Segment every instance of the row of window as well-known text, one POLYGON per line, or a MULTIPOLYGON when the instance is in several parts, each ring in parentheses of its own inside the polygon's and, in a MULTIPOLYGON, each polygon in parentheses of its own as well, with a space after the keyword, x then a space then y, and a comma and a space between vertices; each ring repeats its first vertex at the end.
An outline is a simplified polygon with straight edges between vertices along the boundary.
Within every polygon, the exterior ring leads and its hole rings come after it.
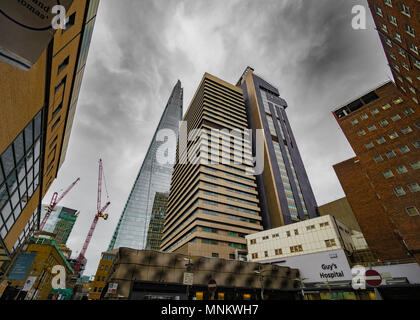
MULTIPOLYGON (((413 132, 413 130, 410 126, 406 126, 399 131, 405 135, 406 135, 412 132, 413 132)), ((389 139, 392 140, 399 138, 399 134, 395 131, 388 134, 389 139)), ((379 145, 384 144, 386 141, 385 137, 382 136, 376 139, 376 143, 379 145)), ((369 150, 373 148, 374 148, 375 145, 373 141, 371 141, 365 144, 365 148, 369 150)), ((402 153, 406 153, 410 151, 409 147, 407 146, 403 146, 401 150, 402 153)), ((412 143, 415 148, 418 149, 420 148, 420 140, 416 141, 412 143)))
MULTIPOLYGON (((320 228, 323 228, 329 226, 329 222, 324 222, 319 224, 320 228)), ((315 225, 309 225, 311 226, 307 226, 306 229, 308 231, 316 229, 315 225)), ((277 238, 281 235, 278 233, 276 233, 271 235, 273 239, 274 238, 277 238)), ((250 242, 250 244, 255 244, 257 243, 257 239, 251 239, 250 242)), ((299 235, 299 231, 298 229, 294 229, 294 235, 299 235)), ((291 231, 286 231, 286 235, 287 237, 291 237, 291 231)), ((268 240, 269 238, 268 234, 267 236, 262 236, 262 240, 268 240)))
MULTIPOLYGON (((290 253, 294 253, 303 252, 303 247, 304 246, 300 245, 289 246, 290 253)), ((336 242, 335 239, 329 239, 324 241, 327 248, 333 247, 336 246, 336 242)), ((284 254, 282 248, 278 248, 274 250, 274 255, 277 256, 284 254)), ((251 255, 252 259, 258 259, 258 253, 252 253, 251 255)), ((268 251, 264 251, 264 257, 269 257, 269 253, 268 251)))
MULTIPOLYGON (((407 187, 410 192, 415 193, 420 191, 420 187, 418 183, 410 183, 412 184, 408 184, 407 187)), ((399 186, 395 188, 394 187, 394 192, 398 197, 406 195, 406 192, 404 188, 405 187, 399 186)))
MULTIPOLYGON (((400 97, 393 99, 393 103, 395 104, 399 104, 403 102, 404 100, 400 97)), ((383 110, 387 110, 391 108, 391 104, 388 103, 381 106, 382 111, 383 110)), ((375 108, 370 111, 370 113, 373 115, 379 114, 380 111, 379 108, 375 108)), ((365 120, 369 118, 368 114, 366 113, 365 113, 360 116, 361 121, 362 120, 365 120)), ((355 118, 351 120, 351 123, 353 126, 358 124, 359 122, 360 121, 356 118, 355 118)))

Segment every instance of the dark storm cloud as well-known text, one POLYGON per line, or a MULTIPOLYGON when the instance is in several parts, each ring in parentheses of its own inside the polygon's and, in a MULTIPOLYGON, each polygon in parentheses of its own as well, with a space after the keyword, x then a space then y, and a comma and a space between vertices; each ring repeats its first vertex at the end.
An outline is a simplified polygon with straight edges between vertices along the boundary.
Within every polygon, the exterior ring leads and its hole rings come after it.
POLYGON ((356 4, 368 5, 363 1, 335 0, 196 0, 122 1, 102 0, 100 6, 66 160, 45 201, 49 201, 52 192, 65 187, 78 175, 83 180, 63 201, 64 205, 80 209, 81 213, 68 245, 75 251, 79 251, 94 215, 96 206, 97 159, 103 157, 111 203, 110 221, 100 221, 88 251, 88 274, 94 274, 100 253, 106 249, 170 93, 177 80, 181 80, 185 90, 184 105, 186 109, 204 72, 209 72, 232 83, 236 82, 247 65, 254 67, 256 73, 279 88, 289 105, 287 112, 319 205, 334 200, 344 195, 332 168, 334 164, 354 155, 331 113, 332 109, 386 80, 388 72, 378 38, 368 12, 368 30, 355 31, 351 27, 351 7, 356 4))

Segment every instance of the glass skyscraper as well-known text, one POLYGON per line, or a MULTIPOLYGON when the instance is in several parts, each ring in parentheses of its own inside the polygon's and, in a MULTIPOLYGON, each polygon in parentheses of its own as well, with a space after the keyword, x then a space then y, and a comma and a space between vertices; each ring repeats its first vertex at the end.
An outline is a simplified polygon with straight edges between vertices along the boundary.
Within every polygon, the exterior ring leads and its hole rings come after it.
POLYGON ((136 249, 145 249, 148 241, 148 232, 154 206, 155 196, 158 193, 169 193, 171 179, 175 157, 171 162, 173 163, 163 165, 158 162, 156 158, 156 153, 158 149, 164 142, 158 141, 157 135, 160 130, 167 129, 171 130, 178 135, 179 122, 182 118, 183 92, 180 81, 178 81, 173 90, 147 152, 140 170, 123 211, 109 246, 109 250, 115 249, 121 247, 126 247, 136 249))
MULTIPOLYGON (((60 245, 65 245, 73 228, 79 213, 77 210, 60 206, 56 206, 51 213, 47 221, 42 230, 43 231, 52 233, 56 234, 55 238, 55 242, 60 245)), ((41 221, 43 220, 46 214, 48 206, 42 204, 41 217, 41 221)))

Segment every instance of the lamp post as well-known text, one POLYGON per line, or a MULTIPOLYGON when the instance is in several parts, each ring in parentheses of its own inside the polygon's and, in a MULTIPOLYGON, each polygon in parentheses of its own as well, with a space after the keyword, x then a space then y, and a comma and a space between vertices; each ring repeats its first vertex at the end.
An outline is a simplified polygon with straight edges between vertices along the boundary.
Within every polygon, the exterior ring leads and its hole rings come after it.
POLYGON ((261 286, 261 300, 264 300, 264 277, 263 272, 268 271, 270 270, 265 270, 261 271, 261 265, 259 265, 258 268, 258 270, 254 270, 254 272, 258 277, 259 275, 259 279, 261 286))
MULTIPOLYGON (((186 270, 188 272, 190 272, 193 266, 193 262, 192 264, 191 259, 189 256, 188 258, 184 258, 185 261, 189 261, 185 264, 186 270)), ((186 287, 186 292, 187 300, 189 300, 189 288, 190 286, 187 282, 186 287)))

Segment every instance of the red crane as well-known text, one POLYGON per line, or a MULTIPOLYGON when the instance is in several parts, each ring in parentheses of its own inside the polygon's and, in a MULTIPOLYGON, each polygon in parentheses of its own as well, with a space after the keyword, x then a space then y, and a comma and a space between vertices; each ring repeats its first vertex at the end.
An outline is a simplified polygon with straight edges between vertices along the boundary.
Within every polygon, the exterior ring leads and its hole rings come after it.
POLYGON ((42 231, 47 221, 50 216, 51 212, 55 209, 56 206, 80 180, 80 178, 78 178, 60 195, 62 196, 58 196, 58 194, 56 191, 53 195, 49 206, 48 207, 46 214, 41 223, 39 229, 40 230, 42 231))
MULTIPOLYGON (((108 214, 103 214, 110 204, 109 200, 102 208, 101 206, 102 184, 102 179, 104 178, 102 162, 102 159, 100 159, 99 162, 98 188, 97 205, 97 212, 95 216, 82 249, 77 259, 74 270, 75 271, 74 275, 77 277, 83 260, 88 247, 97 224, 99 218, 103 218, 104 220, 108 220, 108 214)), ((105 189, 106 187, 106 180, 105 182, 105 189)))

